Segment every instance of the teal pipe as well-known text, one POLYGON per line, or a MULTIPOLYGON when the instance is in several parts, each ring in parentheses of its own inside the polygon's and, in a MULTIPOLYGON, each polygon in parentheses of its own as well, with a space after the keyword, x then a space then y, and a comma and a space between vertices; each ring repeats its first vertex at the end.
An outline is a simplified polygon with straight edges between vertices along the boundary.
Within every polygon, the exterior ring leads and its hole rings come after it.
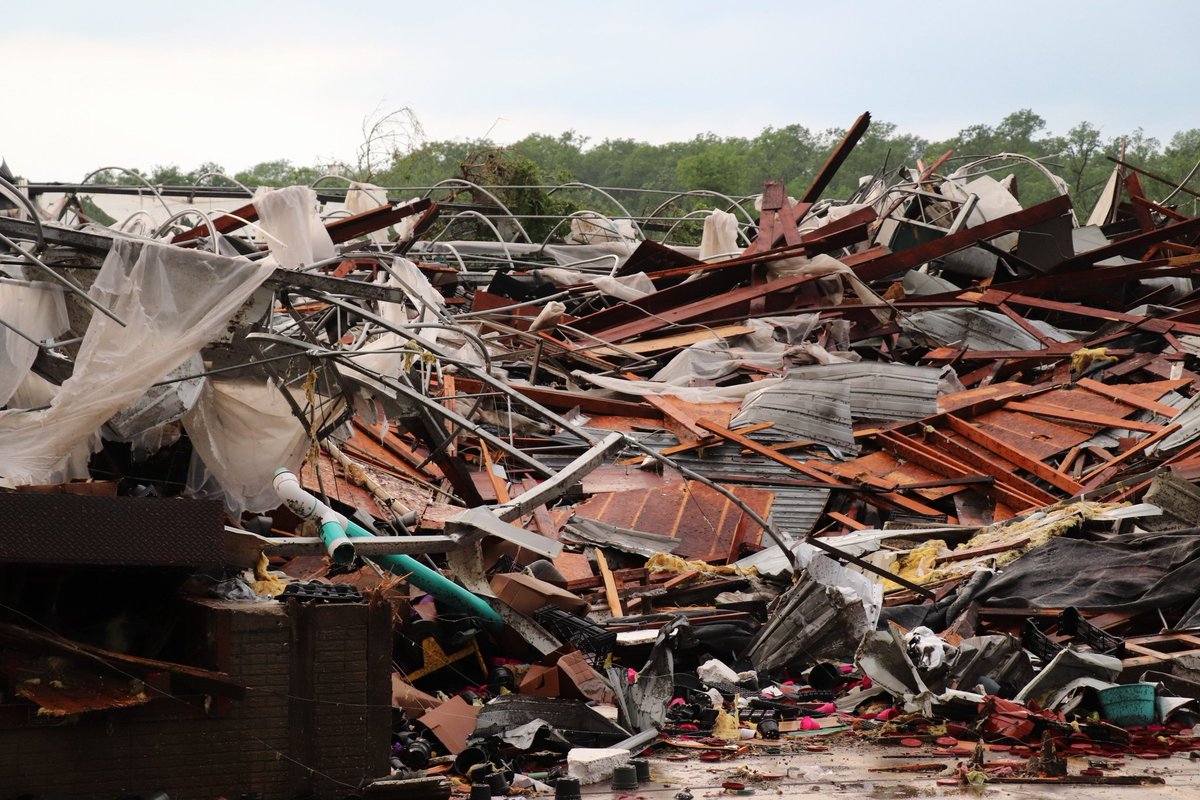
POLYGON ((348 565, 354 561, 355 553, 353 546, 344 529, 335 521, 330 520, 322 523, 320 530, 320 536, 333 562, 340 565, 348 565))
MULTIPOLYGON (((329 507, 303 488, 294 473, 283 467, 275 472, 274 487, 288 508, 304 519, 318 520, 320 524, 320 536, 335 563, 351 563, 355 555, 351 538, 374 537, 372 533, 329 507)), ((396 574, 407 575, 409 582, 451 607, 480 619, 489 631, 497 632, 505 626, 504 620, 486 601, 449 580, 433 569, 406 555, 373 556, 372 560, 396 574)))
MULTIPOLYGON (((397 574, 406 574, 409 582, 450 606, 464 613, 480 618, 490 631, 497 632, 505 625, 503 618, 481 598, 448 579, 439 573, 407 555, 372 556, 371 560, 397 574)), ((347 520, 345 535, 354 538, 373 537, 371 533, 351 520, 347 520)))

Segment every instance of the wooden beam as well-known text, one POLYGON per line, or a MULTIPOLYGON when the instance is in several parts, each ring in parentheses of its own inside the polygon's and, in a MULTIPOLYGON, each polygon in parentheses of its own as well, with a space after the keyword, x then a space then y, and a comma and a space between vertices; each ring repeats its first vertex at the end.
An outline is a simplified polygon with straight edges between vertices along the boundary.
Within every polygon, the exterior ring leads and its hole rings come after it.
POLYGON ((830 154, 826 161, 816 175, 799 202, 810 204, 816 202, 824 191, 832 181, 837 172, 869 127, 871 116, 869 112, 864 112, 855 121, 847 131, 839 144, 830 154))
MULTIPOLYGON (((230 212, 212 219, 212 227, 216 229, 217 233, 223 235, 230 233, 258 220, 258 211, 252 202, 230 212)), ((212 234, 207 223, 202 224, 178 234, 172 238, 171 243, 177 245, 212 234)))
POLYGON ((1143 439, 1127 451, 1083 476, 1085 490, 1089 491, 1104 486, 1116 473, 1121 466, 1143 452, 1151 446, 1168 437, 1180 428, 1180 424, 1172 423, 1154 434, 1143 439))
POLYGON ((594 548, 593 553, 601 572, 604 583, 606 599, 612 616, 618 618, 623 617, 624 615, 615 579, 603 553, 600 548, 594 548))

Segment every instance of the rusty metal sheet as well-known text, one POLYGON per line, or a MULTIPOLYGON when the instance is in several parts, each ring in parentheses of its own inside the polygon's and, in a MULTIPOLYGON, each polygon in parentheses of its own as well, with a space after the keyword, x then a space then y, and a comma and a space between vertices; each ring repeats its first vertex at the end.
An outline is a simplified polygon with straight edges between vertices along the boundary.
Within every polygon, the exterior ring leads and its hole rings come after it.
POLYGON ((88 712, 114 710, 142 705, 150 701, 154 690, 147 690, 139 679, 104 670, 88 669, 64 658, 48 659, 10 650, 4 657, 0 670, 15 694, 37 705, 39 716, 64 717, 88 712))
POLYGON ((1042 461, 1091 439, 1097 430, 1097 426, 1087 426, 1087 430, 1054 422, 1032 415, 1000 409, 977 416, 972 420, 988 433, 1031 458, 1042 461))
POLYGON ((587 494, 611 493, 654 488, 672 484, 680 484, 684 482, 683 475, 673 471, 665 471, 661 472, 646 470, 631 466, 602 466, 591 472, 581 483, 582 491, 587 494))
MULTIPOLYGON (((855 480, 860 474, 866 473, 876 478, 902 486, 943 480, 945 476, 911 462, 902 461, 888 453, 880 451, 832 466, 831 470, 834 474, 849 480, 855 480)), ((915 493, 926 499, 933 501, 962 490, 964 487, 948 486, 915 490, 915 493)))
POLYGON ((1028 386, 1015 382, 997 383, 940 396, 937 401, 940 412, 952 412, 984 402, 993 401, 1022 395, 1030 391, 1028 386))
MULTIPOLYGON (((576 507, 575 515, 619 527, 676 538, 680 543, 673 552, 681 557, 717 563, 726 561, 742 542, 757 545, 763 532, 748 522, 740 508, 711 488, 699 482, 688 482, 640 490, 598 494, 576 507)), ((735 495, 764 517, 769 514, 774 498, 773 492, 741 486, 729 486, 735 495)))
POLYGON ((1138 409, 1132 405, 1087 391, 1081 388, 1060 388, 1038 395, 1037 400, 1038 404, 1051 405, 1065 409, 1123 418, 1131 415, 1138 409))
POLYGON ((133 684, 141 682, 125 678, 107 678, 97 675, 89 676, 81 672, 74 672, 60 680, 43 679, 36 683, 25 681, 17 685, 16 694, 38 705, 38 716, 64 717, 82 713, 134 707, 148 703, 152 699, 145 690, 134 691, 133 684))

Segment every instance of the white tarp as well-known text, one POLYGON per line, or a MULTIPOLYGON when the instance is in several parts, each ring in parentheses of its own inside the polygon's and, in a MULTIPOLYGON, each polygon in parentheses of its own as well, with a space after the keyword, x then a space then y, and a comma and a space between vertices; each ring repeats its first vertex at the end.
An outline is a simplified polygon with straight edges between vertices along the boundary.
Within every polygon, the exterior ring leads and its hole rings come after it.
POLYGON ((149 242, 117 239, 100 270, 89 294, 127 323, 126 328, 101 313, 94 313, 77 356, 73 373, 63 384, 48 408, 37 411, 0 411, 0 474, 7 485, 59 482, 86 476, 86 460, 99 444, 98 430, 119 410, 137 401, 153 385, 215 337, 271 271, 270 267, 248 261, 149 242))
POLYGON ((735 215, 715 208, 704 220, 699 255, 701 261, 723 260, 734 257, 740 250, 737 245, 738 224, 735 215))
MULTIPOLYGON (((351 183, 345 199, 345 208, 352 216, 367 212, 389 203, 386 192, 383 188, 372 184, 355 181, 351 183)), ((388 242, 387 230, 378 230, 367 234, 367 238, 372 242, 381 244, 388 242)), ((410 217, 405 220, 415 225, 415 217, 410 217)))
POLYGON ((267 235, 267 243, 272 257, 281 268, 292 270, 333 257, 335 253, 334 245, 318 214, 318 201, 315 191, 306 186, 292 186, 274 190, 259 189, 254 198, 254 205, 259 215, 258 225, 267 235))
MULTIPOLYGON (((411 260, 396 257, 391 263, 393 275, 388 275, 387 286, 404 291, 416 313, 410 320, 407 305, 380 301, 378 316, 397 328, 415 323, 434 324, 441 322, 439 312, 445 308, 444 298, 411 260)), ((410 358, 415 349, 407 356, 397 350, 409 344, 410 340, 397 334, 386 331, 359 347, 357 352, 369 354, 353 356, 355 364, 393 378, 405 369, 405 359, 410 358)), ((414 336, 435 347, 447 333, 443 328, 419 328, 413 330, 414 336)), ((340 366, 340 371, 349 378, 358 379, 362 373, 340 366)))
POLYGON ((280 502, 272 483, 275 471, 282 466, 296 472, 303 461, 307 446, 307 433, 276 384, 269 381, 211 377, 205 381, 198 400, 184 417, 184 424, 195 450, 188 483, 193 495, 223 495, 227 507, 236 517, 244 511, 259 512, 276 508, 280 502))
POLYGON ((38 353, 38 347, 24 336, 43 341, 58 337, 68 329, 69 323, 62 290, 58 285, 41 282, 25 282, 4 279, 0 281, 0 341, 0 407, 7 403, 30 369, 38 353))
POLYGON ((621 277, 605 276, 594 276, 580 271, 561 268, 546 268, 535 270, 534 274, 545 278, 560 286, 569 286, 590 283, 596 287, 602 294, 627 301, 636 300, 655 291, 655 287, 646 273, 640 272, 621 277))

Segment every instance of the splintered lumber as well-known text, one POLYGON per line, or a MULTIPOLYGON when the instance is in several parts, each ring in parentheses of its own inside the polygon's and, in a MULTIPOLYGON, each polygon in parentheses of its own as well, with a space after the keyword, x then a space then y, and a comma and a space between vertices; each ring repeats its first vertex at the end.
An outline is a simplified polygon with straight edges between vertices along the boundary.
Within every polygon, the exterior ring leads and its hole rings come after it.
POLYGON ((593 552, 603 579, 608 607, 613 617, 619 618, 624 616, 616 581, 604 555, 600 548, 594 548, 593 552))

